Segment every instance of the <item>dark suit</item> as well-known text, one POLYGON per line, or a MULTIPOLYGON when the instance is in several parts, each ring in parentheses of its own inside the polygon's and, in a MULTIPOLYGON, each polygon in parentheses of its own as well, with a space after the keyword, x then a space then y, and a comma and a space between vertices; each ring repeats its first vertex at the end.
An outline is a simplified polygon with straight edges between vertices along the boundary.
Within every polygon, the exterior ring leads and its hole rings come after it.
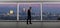
POLYGON ((58 20, 60 20, 60 17, 58 17, 58 20))
POLYGON ((29 8, 27 14, 29 15, 27 16, 27 24, 28 24, 28 21, 31 24, 31 12, 29 8), (28 20, 29 20, 29 21, 28 20))

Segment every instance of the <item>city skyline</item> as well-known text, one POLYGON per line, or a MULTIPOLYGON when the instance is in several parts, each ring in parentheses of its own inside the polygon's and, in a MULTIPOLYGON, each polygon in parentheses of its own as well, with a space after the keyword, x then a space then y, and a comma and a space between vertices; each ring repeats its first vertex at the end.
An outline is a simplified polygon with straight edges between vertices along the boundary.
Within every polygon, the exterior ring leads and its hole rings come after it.
POLYGON ((43 12, 51 12, 52 14, 56 13, 55 14, 57 13, 60 14, 60 4, 43 4, 43 12))

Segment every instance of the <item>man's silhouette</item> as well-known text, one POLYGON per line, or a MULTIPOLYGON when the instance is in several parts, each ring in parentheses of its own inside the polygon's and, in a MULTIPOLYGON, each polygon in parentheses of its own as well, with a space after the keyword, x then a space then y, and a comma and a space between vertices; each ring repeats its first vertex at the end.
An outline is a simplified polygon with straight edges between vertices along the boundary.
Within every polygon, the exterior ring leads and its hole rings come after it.
POLYGON ((60 20, 60 17, 58 17, 58 20, 60 20))
POLYGON ((29 7, 28 11, 27 12, 27 16, 28 14, 27 19, 27 25, 28 23, 32 24, 31 21, 31 8, 33 7, 29 7))

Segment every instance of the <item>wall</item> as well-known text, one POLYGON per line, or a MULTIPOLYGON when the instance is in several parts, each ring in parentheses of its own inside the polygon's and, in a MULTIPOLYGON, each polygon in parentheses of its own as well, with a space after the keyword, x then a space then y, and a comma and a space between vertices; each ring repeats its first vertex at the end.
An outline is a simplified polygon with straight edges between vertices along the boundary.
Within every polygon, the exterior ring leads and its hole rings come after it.
POLYGON ((60 1, 60 0, 0 0, 1 1, 60 1))
POLYGON ((44 1, 42 0, 0 0, 1 1, 44 1))

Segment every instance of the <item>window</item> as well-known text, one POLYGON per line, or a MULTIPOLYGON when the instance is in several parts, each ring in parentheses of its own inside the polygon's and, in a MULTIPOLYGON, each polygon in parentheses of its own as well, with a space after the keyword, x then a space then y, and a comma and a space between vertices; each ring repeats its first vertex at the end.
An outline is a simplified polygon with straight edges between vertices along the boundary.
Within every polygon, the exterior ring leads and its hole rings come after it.
POLYGON ((15 3, 0 3, 0 20, 16 20, 17 18, 17 4, 15 3))
POLYGON ((42 14, 43 20, 60 20, 60 3, 58 2, 45 2, 44 4, 43 2, 42 8, 43 6, 42 11, 42 12, 43 16, 42 14))
POLYGON ((30 6, 31 8, 32 6, 31 12, 31 16, 32 20, 60 20, 60 12, 59 14, 60 10, 59 11, 60 7, 60 2, 44 2, 42 3, 38 2, 32 3, 34 2, 30 3, 21 3, 17 2, 19 3, 0 3, 0 20, 26 20, 28 15, 27 16, 27 12, 30 6))
POLYGON ((31 8, 32 6, 31 12, 31 16, 32 20, 40 20, 41 18, 41 14, 40 10, 41 12, 40 8, 41 10, 40 3, 19 3, 19 19, 22 20, 26 20, 27 18, 27 12, 30 6, 31 8))

